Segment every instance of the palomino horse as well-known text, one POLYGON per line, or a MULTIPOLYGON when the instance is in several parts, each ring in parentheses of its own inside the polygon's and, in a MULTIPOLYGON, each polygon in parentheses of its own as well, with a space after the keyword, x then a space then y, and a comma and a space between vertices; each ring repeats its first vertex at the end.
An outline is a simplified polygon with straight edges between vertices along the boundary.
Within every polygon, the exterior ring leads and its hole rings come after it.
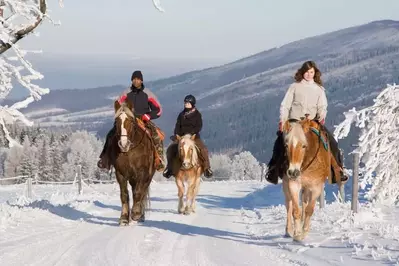
POLYGON ((325 181, 330 174, 331 164, 331 156, 327 136, 320 128, 320 126, 317 122, 307 119, 299 121, 287 121, 284 125, 283 131, 285 135, 284 139, 286 148, 286 153, 288 164, 288 169, 283 178, 283 189, 285 196, 285 201, 287 212, 286 231, 286 235, 292 237, 297 241, 303 240, 307 235, 310 229, 310 219, 314 212, 316 201, 323 190, 325 181), (302 189, 302 212, 299 204, 299 197, 302 189), (294 229, 293 227, 292 218, 294 219, 294 229))
POLYGON ((145 210, 149 201, 149 187, 155 172, 155 148, 149 136, 138 124, 133 111, 133 107, 130 101, 126 101, 121 104, 116 100, 114 104, 115 113, 116 131, 115 136, 112 140, 109 156, 111 162, 115 169, 116 178, 120 187, 120 197, 122 205, 122 209, 119 224, 124 225, 129 224, 129 218, 135 222, 143 222, 145 219, 145 210), (133 201, 133 206, 129 214, 129 204, 128 181, 132 187, 133 201))
POLYGON ((178 151, 179 157, 174 159, 172 168, 178 190, 179 203, 178 204, 178 212, 183 213, 187 215, 195 211, 196 207, 196 197, 198 193, 201 179, 199 178, 203 173, 203 167, 198 155, 198 148, 196 145, 194 140, 196 136, 195 134, 193 135, 187 134, 182 137, 177 135, 178 145, 178 151), (186 206, 184 206, 183 195, 184 197, 184 184, 185 180, 188 184, 186 199, 186 206))

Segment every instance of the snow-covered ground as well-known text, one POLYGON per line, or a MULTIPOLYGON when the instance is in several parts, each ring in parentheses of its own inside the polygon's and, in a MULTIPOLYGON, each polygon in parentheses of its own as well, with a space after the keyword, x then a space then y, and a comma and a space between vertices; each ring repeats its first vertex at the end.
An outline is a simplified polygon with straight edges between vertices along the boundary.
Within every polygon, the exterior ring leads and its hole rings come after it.
POLYGON ((399 253, 399 228, 398 223, 399 213, 397 209, 362 205, 358 214, 351 218, 349 204, 328 203, 325 209, 316 209, 312 225, 312 230, 307 241, 301 244, 284 237, 285 221, 286 214, 280 185, 274 186, 254 181, 232 182, 202 182, 200 190, 196 213, 190 216, 184 216, 177 213, 177 190, 174 182, 154 182, 151 186, 151 209, 145 223, 121 227, 117 226, 120 213, 119 189, 116 184, 89 185, 84 187, 83 195, 77 195, 77 187, 70 185, 33 185, 33 200, 29 201, 24 196, 26 185, 0 186, 0 266, 21 265, 97 265, 245 265, 378 265, 397 264, 399 253))

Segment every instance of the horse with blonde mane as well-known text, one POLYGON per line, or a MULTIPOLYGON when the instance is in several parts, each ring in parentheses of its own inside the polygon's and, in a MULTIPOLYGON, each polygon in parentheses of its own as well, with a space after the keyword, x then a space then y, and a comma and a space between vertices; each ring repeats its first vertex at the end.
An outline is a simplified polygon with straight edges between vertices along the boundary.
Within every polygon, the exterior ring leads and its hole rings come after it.
POLYGON ((303 240, 309 232, 310 228, 310 221, 314 212, 316 201, 321 194, 324 188, 324 183, 331 173, 331 154, 327 136, 318 122, 306 118, 300 121, 296 120, 290 120, 285 123, 283 127, 284 138, 286 149, 286 158, 288 162, 286 174, 283 177, 283 188, 287 212, 286 229, 286 235, 297 241, 303 240), (302 209, 299 205, 299 197, 302 196, 302 209))
POLYGON ((178 204, 178 212, 183 213, 187 215, 195 211, 196 207, 196 197, 198 193, 201 179, 200 177, 203 173, 203 169, 204 169, 202 161, 199 158, 199 152, 194 140, 195 140, 196 135, 187 134, 182 137, 178 135, 176 137, 178 141, 178 157, 174 158, 173 163, 172 170, 178 190, 179 203, 178 204), (184 184, 186 182, 188 183, 188 187, 186 197, 186 207, 183 200, 183 198, 185 189, 184 184))

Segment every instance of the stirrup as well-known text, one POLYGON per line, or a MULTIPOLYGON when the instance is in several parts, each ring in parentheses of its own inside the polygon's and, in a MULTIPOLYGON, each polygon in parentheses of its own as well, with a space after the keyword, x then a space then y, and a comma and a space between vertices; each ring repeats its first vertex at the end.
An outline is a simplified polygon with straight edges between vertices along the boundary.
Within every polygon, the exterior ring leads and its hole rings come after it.
POLYGON ((212 177, 213 175, 213 171, 209 168, 205 170, 204 171, 204 176, 208 178, 212 177))
POLYGON ((163 172, 163 176, 166 178, 170 178, 172 175, 172 171, 170 169, 166 168, 165 169, 163 172))

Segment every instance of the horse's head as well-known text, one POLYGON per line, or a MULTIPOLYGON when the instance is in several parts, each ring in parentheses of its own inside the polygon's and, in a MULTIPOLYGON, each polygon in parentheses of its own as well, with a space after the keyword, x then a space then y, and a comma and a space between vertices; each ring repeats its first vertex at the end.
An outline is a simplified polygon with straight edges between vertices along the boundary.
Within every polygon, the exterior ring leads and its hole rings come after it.
POLYGON ((285 136, 284 139, 286 150, 287 157, 289 164, 287 172, 287 176, 294 179, 299 177, 301 174, 301 168, 305 155, 306 150, 308 143, 306 135, 309 130, 309 124, 311 121, 307 119, 296 122, 287 121, 284 125, 283 130, 285 136))
POLYGON ((196 135, 195 134, 193 135, 187 134, 182 137, 178 135, 176 136, 178 141, 179 157, 182 162, 182 166, 181 166, 184 170, 188 170, 192 168, 198 164, 198 150, 194 140, 196 135))
POLYGON ((115 101, 114 106, 115 112, 116 134, 119 139, 118 141, 118 145, 120 148, 121 152, 128 152, 130 147, 132 143, 132 139, 134 131, 135 118, 132 105, 130 101, 126 101, 121 104, 117 101, 115 101))

